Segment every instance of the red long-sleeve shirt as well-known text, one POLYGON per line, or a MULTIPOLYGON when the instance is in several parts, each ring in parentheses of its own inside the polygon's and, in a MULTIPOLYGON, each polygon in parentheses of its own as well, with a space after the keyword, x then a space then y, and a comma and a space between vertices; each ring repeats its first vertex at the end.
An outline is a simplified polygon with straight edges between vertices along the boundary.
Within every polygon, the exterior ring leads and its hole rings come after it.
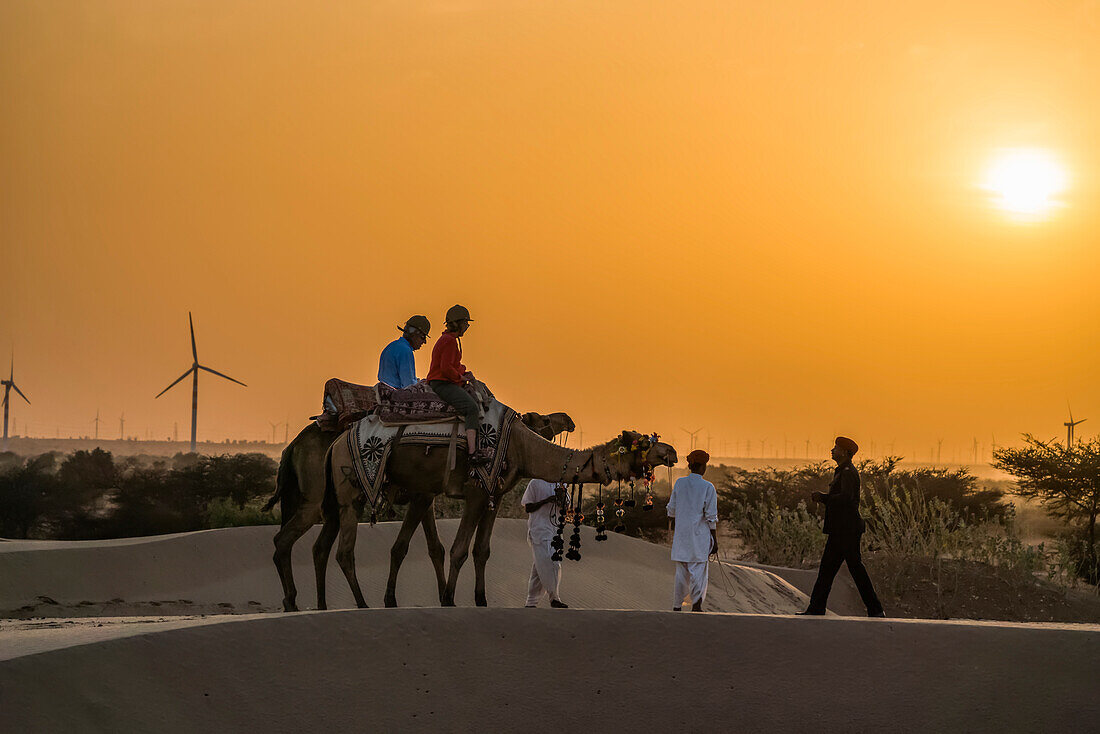
POLYGON ((461 349, 454 333, 450 332, 443 332, 437 340, 433 348, 430 367, 426 380, 442 380, 458 384, 462 384, 466 369, 461 362, 461 349))

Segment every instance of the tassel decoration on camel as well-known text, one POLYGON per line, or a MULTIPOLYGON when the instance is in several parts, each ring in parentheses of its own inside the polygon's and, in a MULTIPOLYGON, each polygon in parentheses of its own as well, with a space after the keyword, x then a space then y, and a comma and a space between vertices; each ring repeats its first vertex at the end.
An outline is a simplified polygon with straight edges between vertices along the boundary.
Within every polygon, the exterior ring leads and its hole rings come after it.
POLYGON ((623 506, 624 502, 621 495, 621 482, 620 482, 617 489, 617 496, 614 502, 615 507, 616 525, 611 529, 617 533, 621 533, 625 532, 625 526, 623 522, 623 517, 625 513, 623 506))
MULTIPOLYGON (((560 506, 558 512, 558 520, 555 537, 551 540, 551 546, 554 550, 550 560, 556 562, 560 562, 562 558, 564 546, 564 530, 566 523, 566 507, 560 506)), ((559 483, 562 488, 564 485, 559 483)))
POLYGON ((598 496, 597 503, 595 507, 596 513, 596 532, 595 541, 606 541, 607 537, 605 519, 605 504, 602 497, 602 485, 598 485, 598 496))
POLYGON ((564 556, 571 560, 578 561, 582 558, 579 551, 581 544, 580 533, 579 528, 585 517, 581 512, 581 508, 583 489, 583 484, 575 484, 571 493, 574 499, 572 515, 573 531, 570 539, 569 550, 564 556))

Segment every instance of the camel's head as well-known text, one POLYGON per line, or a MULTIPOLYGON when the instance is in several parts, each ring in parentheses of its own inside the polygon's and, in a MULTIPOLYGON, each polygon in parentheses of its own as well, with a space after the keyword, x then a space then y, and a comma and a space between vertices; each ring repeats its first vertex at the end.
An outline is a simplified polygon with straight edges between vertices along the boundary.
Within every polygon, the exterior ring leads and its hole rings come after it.
POLYGON ((644 476, 655 466, 661 465, 674 466, 677 460, 675 449, 671 445, 659 442, 657 434, 648 435, 627 430, 609 444, 611 456, 627 462, 631 476, 639 477, 644 476))
POLYGON ((649 461, 652 466, 664 465, 670 467, 675 466, 678 460, 676 450, 669 444, 661 442, 657 442, 652 445, 649 454, 649 461))
POLYGON ((551 440, 556 436, 564 432, 572 432, 576 427, 569 415, 563 412, 557 412, 546 415, 530 412, 521 415, 520 420, 530 429, 544 439, 551 440))

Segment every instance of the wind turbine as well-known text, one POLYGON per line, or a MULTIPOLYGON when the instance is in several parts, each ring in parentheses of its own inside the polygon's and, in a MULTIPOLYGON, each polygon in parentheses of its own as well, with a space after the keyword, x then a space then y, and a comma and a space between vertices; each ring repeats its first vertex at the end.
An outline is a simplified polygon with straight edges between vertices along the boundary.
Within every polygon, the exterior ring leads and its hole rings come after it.
POLYGON ((694 450, 696 442, 696 436, 699 432, 703 430, 702 428, 697 429, 694 431, 689 431, 681 427, 681 430, 688 434, 690 438, 690 450, 694 450))
POLYGON ((10 370, 10 375, 8 379, 0 381, 4 388, 3 407, 3 444, 5 449, 7 448, 8 438, 8 429, 10 398, 10 392, 13 388, 29 405, 30 402, 14 382, 14 358, 12 355, 10 370))
POLYGON ((193 357, 193 364, 189 369, 156 396, 158 398, 189 375, 193 375, 191 432, 190 447, 190 452, 195 454, 196 450, 198 394, 198 378, 199 370, 203 370, 246 387, 244 383, 203 365, 199 364, 197 358, 197 350, 191 312, 189 312, 189 320, 193 357))
POLYGON ((1069 410, 1070 421, 1063 423, 1067 428, 1067 443, 1066 445, 1067 449, 1071 448, 1074 440, 1074 430, 1075 426, 1087 420, 1088 419, 1082 419, 1074 421, 1071 407, 1070 407, 1067 401, 1067 406, 1069 410))
POLYGON ((95 439, 98 440, 98 435, 100 420, 100 412, 97 408, 96 418, 92 421, 95 425, 95 439))

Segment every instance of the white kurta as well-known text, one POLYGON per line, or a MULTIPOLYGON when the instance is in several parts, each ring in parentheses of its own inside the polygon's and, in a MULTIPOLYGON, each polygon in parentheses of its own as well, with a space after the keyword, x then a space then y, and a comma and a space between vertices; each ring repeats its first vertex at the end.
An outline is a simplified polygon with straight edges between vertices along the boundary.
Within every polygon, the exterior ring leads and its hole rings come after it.
POLYGON ((667 508, 668 516, 676 519, 671 556, 676 565, 672 605, 674 609, 679 608, 687 595, 693 604, 705 599, 709 577, 709 558, 711 546, 711 530, 717 527, 717 499, 714 485, 697 474, 691 473, 675 482, 667 508))
MULTIPOLYGON (((559 599, 558 591, 561 573, 561 562, 550 560, 554 552, 551 543, 556 534, 559 509, 557 502, 551 502, 544 505, 534 512, 528 514, 528 540, 532 549, 533 559, 526 606, 536 606, 545 593, 551 600, 559 599)), ((531 479, 521 499, 523 505, 538 502, 554 495, 554 485, 544 480, 531 479)))
POLYGON ((667 508, 668 516, 676 519, 671 554, 672 560, 684 562, 699 562, 708 560, 711 547, 711 530, 716 528, 717 516, 717 500, 716 491, 713 484, 697 474, 691 473, 675 482, 667 508))

